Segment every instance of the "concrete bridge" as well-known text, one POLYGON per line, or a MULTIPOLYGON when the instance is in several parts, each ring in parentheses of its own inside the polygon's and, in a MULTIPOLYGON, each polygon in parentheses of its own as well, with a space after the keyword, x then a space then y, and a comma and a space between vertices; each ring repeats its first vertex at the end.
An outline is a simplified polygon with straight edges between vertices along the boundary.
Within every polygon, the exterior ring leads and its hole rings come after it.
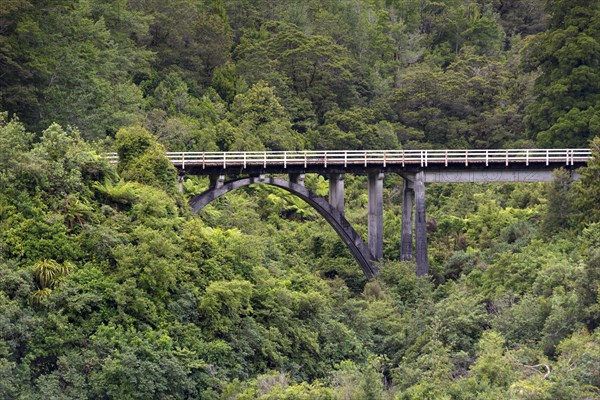
MULTIPOLYGON (((426 222, 425 185, 429 183, 490 182, 532 182, 551 181, 553 177, 552 170, 562 167, 572 171, 585 165, 591 157, 590 149, 504 149, 500 150, 391 150, 369 151, 298 151, 238 152, 168 152, 167 157, 179 171, 180 175, 210 175, 210 188, 190 201, 195 214, 213 200, 235 189, 253 184, 267 184, 282 188, 300 197, 318 211, 334 229, 347 246, 368 278, 378 272, 373 262, 383 257, 383 180, 386 174, 395 173, 404 178, 400 252, 402 260, 411 260, 413 256, 413 225, 415 237, 415 254, 418 276, 428 273, 426 222), (367 175, 368 184, 368 247, 344 217, 344 177, 346 173, 367 175), (304 187, 304 173, 318 173, 329 178, 329 199, 324 198, 313 193, 304 187), (290 180, 267 176, 287 174, 290 180), (415 207, 415 217, 413 222, 413 202, 415 207)), ((110 154, 109 159, 116 161, 116 154, 110 154)))

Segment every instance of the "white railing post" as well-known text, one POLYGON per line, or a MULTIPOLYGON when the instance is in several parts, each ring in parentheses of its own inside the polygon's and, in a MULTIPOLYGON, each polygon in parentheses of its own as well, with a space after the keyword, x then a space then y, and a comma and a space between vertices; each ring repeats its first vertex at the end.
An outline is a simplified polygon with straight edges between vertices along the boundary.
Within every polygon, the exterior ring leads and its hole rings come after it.
POLYGON ((264 166, 265 170, 267 166, 267 154, 268 153, 264 152, 264 166))
POLYGON ((486 166, 487 168, 489 165, 489 150, 486 150, 485 154, 486 166))
POLYGON ((575 165, 574 164, 574 150, 571 150, 571 166, 575 165))
POLYGON ((344 151, 344 166, 346 169, 347 165, 347 151, 344 151))
POLYGON ((468 166, 468 150, 465 150, 465 166, 468 166))
POLYGON ((243 154, 243 168, 246 169, 247 167, 247 154, 245 151, 243 154))
POLYGON ((327 152, 325 152, 324 155, 324 167, 327 168, 327 152))
POLYGON ((284 152, 284 169, 288 168, 287 167, 287 152, 284 152))
POLYGON ((223 155, 223 169, 226 169, 226 154, 228 153, 224 152, 223 155))
POLYGON ((549 164, 549 149, 546 149, 546 166, 550 165, 549 164))
POLYGON ((527 149, 526 152, 526 166, 529 166, 529 149, 527 149))
POLYGON ((184 171, 185 167, 185 153, 182 153, 181 158, 182 168, 184 171))

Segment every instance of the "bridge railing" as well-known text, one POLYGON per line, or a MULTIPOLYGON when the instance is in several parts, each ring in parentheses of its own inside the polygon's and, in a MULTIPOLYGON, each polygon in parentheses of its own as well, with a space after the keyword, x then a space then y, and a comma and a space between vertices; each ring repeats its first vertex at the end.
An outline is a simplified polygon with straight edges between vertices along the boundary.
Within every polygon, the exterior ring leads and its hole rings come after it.
MULTIPOLYGON (((550 165, 560 164, 571 165, 587 161, 591 156, 590 149, 499 149, 477 150, 449 150, 343 150, 321 151, 275 151, 231 152, 167 152, 166 157, 175 165, 184 169, 186 165, 209 167, 220 166, 224 168, 231 167, 264 166, 281 166, 285 168, 289 165, 306 167, 310 165, 334 166, 365 165, 381 165, 385 167, 389 164, 427 167, 431 165, 439 166, 479 164, 503 164, 507 166, 511 164, 529 165, 531 163, 550 165)), ((118 159, 117 153, 110 153, 106 155, 111 162, 116 163, 118 159)))

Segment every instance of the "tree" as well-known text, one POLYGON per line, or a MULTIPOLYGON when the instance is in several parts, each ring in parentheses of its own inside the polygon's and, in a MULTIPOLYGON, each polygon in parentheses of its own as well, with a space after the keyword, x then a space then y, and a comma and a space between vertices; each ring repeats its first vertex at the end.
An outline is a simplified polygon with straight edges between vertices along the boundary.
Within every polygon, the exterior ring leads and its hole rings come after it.
POLYGON ((530 137, 536 139, 541 146, 566 147, 583 147, 600 128, 600 27, 596 22, 600 17, 600 3, 592 0, 580 0, 574 1, 556 0, 547 2, 551 15, 548 25, 548 31, 540 34, 531 42, 524 60, 526 70, 540 69, 541 73, 535 83, 534 92, 537 99, 527 107, 527 131, 530 137))
POLYGON ((217 150, 215 142, 215 125, 224 118, 225 106, 220 98, 214 92, 206 94, 199 98, 192 95, 188 85, 182 78, 180 73, 168 73, 164 79, 160 81, 148 99, 149 108, 151 108, 147 114, 144 126, 154 133, 160 142, 170 151, 212 151, 217 150))
POLYGON ((215 68, 212 75, 211 82, 211 87, 213 87, 219 95, 227 104, 231 104, 239 90, 242 83, 238 77, 235 68, 235 64, 229 63, 215 68))
POLYGON ((154 136, 145 129, 139 126, 120 129, 116 135, 116 145, 119 158, 118 170, 123 178, 158 187, 163 189, 170 193, 174 193, 176 189, 176 179, 177 173, 175 168, 165 156, 165 150, 163 146, 159 144, 154 136))
POLYGON ((511 381, 514 373, 512 370, 510 361, 504 356, 504 339, 501 334, 493 331, 485 331, 478 344, 478 357, 477 361, 471 368, 476 375, 476 378, 494 386, 507 387, 511 381))
POLYGON ((600 182, 600 137, 596 137, 590 142, 590 146, 592 153, 592 157, 587 166, 580 170, 581 178, 576 185, 576 203, 580 211, 580 220, 586 222, 596 222, 600 221, 600 210, 597 205, 600 204, 600 185, 597 183, 600 182))
POLYGON ((26 131, 22 123, 17 119, 8 119, 8 113, 0 113, 0 182, 14 180, 16 171, 19 167, 20 163, 25 160, 25 154, 31 147, 33 139, 33 135, 26 131))
POLYGON ((558 169, 553 172, 554 178, 548 190, 548 202, 543 221, 543 227, 546 232, 555 232, 559 230, 568 228, 572 224, 574 209, 574 200, 572 191, 570 189, 572 185, 572 180, 571 173, 563 169, 558 169))
POLYGON ((490 55, 497 54, 501 49, 504 43, 505 34, 498 21, 498 17, 489 6, 481 6, 475 2, 464 2, 453 0, 444 2, 427 2, 425 20, 425 32, 429 35, 431 44, 435 53, 439 54, 444 62, 452 61, 464 46, 473 47, 478 55, 490 55))
POLYGON ((35 112, 38 106, 35 94, 36 89, 33 82, 32 70, 24 64, 24 60, 19 51, 19 43, 14 40, 15 30, 22 16, 33 7, 28 0, 6 0, 0 6, 0 72, 0 109, 14 113, 18 112, 21 117, 26 119, 35 118, 35 112))
POLYGON ((423 146, 422 141, 440 146, 465 148, 501 147, 521 138, 524 129, 519 104, 525 100, 519 83, 514 77, 518 75, 517 64, 508 59, 494 60, 476 54, 473 48, 465 47, 445 69, 430 65, 417 64, 403 71, 397 78, 397 87, 388 98, 394 119, 401 124, 399 138, 401 143, 406 146, 423 146))
POLYGON ((195 83, 193 90, 196 94, 201 87, 210 83, 212 72, 216 67, 226 64, 230 59, 230 50, 232 43, 231 31, 221 1, 217 0, 205 2, 199 2, 192 0, 152 0, 141 2, 133 2, 133 8, 152 18, 149 29, 150 37, 148 48, 157 53, 154 65, 154 70, 165 75, 172 71, 177 71, 187 80, 195 83))
POLYGON ((308 35, 301 31, 294 25, 282 23, 266 23, 252 36, 245 38, 236 50, 240 58, 239 65, 239 74, 254 82, 264 80, 279 87, 279 79, 297 97, 309 100, 315 113, 319 117, 336 106, 347 107, 357 98, 356 76, 356 66, 347 49, 334 43, 330 37, 308 35))
POLYGON ((313 148, 322 149, 395 149, 399 148, 397 133, 399 129, 397 125, 384 121, 378 121, 374 111, 371 109, 363 107, 354 107, 350 109, 343 111, 336 110, 326 113, 324 117, 324 122, 316 134, 313 140, 313 148))
POLYGON ((71 264, 67 262, 60 264, 51 259, 41 260, 35 263, 33 272, 39 289, 32 295, 33 301, 37 304, 41 304, 51 291, 59 286, 69 274, 72 268, 71 264))
POLYGON ((231 107, 231 118, 240 131, 239 135, 229 148, 233 150, 260 150, 260 148, 247 148, 249 141, 245 138, 257 139, 265 147, 272 150, 295 150, 304 148, 303 139, 291 129, 291 123, 288 115, 275 93, 274 89, 261 81, 254 85, 245 93, 237 95, 231 107))
POLYGON ((545 7, 545 0, 501 0, 496 3, 496 9, 500 15, 501 21, 505 31, 509 36, 516 35, 520 35, 524 36, 536 34, 545 30, 545 24, 548 16, 545 7))

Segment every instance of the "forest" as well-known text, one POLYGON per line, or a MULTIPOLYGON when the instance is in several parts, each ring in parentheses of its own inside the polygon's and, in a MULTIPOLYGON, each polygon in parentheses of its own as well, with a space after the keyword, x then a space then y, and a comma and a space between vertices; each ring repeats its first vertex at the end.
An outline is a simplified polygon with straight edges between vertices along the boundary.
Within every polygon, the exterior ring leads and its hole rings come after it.
MULTIPOLYGON (((142 399, 385 400, 600 399, 600 0, 1 0, 0 5, 0 399, 142 399), (389 173, 384 180, 384 254, 377 277, 368 281, 338 236, 310 206, 285 191, 258 185, 232 192, 193 215, 187 201, 209 187, 208 178, 187 176, 179 188, 176 169, 164 158, 165 151, 327 150, 331 149, 591 148, 593 156, 576 181, 568 170, 558 169, 551 183, 429 184, 426 197, 430 272, 417 278, 414 261, 400 261, 402 178, 389 173), (120 154, 118 166, 108 163, 105 153, 120 154)), ((346 217, 365 239, 368 209, 365 176, 346 175, 346 217)), ((327 177, 307 173, 306 188, 327 197, 327 177)))

